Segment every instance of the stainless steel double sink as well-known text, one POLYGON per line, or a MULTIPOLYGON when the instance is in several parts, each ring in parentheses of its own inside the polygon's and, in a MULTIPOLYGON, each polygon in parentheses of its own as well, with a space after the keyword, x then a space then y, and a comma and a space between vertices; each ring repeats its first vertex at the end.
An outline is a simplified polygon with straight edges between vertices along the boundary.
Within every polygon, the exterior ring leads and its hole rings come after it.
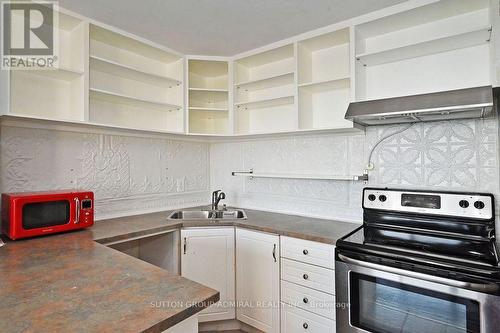
POLYGON ((242 210, 236 209, 234 210, 220 210, 216 211, 208 210, 177 210, 172 212, 168 217, 168 219, 173 220, 241 220, 247 218, 246 213, 242 210))

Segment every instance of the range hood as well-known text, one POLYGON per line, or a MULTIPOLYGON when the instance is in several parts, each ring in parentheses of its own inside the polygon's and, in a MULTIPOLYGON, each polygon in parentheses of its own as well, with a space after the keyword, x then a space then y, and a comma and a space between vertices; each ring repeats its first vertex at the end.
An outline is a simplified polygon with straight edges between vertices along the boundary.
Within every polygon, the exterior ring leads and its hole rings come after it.
POLYGON ((492 86, 480 87, 400 97, 350 103, 345 118, 351 120, 355 123, 366 126, 431 121, 477 118, 482 118, 490 116, 493 112, 493 90, 492 86))

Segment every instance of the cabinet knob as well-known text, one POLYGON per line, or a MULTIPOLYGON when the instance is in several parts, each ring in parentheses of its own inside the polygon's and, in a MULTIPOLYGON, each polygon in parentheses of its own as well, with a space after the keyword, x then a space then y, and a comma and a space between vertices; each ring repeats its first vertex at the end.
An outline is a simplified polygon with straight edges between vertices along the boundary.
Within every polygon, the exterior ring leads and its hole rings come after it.
POLYGON ((307 249, 304 249, 303 252, 304 255, 308 255, 308 253, 309 253, 307 249))
POLYGON ((303 300, 303 301, 306 305, 309 301, 308 298, 304 297, 303 300))
POLYGON ((302 325, 304 329, 308 329, 308 323, 303 323, 303 325, 302 325))
POLYGON ((307 280, 309 278, 308 275, 309 274, 303 274, 303 279, 307 280))

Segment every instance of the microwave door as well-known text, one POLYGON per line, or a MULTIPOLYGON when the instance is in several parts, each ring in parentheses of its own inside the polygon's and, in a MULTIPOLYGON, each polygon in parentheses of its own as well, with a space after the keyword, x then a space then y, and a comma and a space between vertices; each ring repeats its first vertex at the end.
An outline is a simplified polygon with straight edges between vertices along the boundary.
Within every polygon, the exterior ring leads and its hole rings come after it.
MULTIPOLYGON (((390 333, 394 332, 411 333, 431 332, 474 333, 495 333, 500 324, 500 300, 499 296, 488 294, 462 288, 463 281, 448 280, 448 284, 432 282, 433 276, 415 278, 407 275, 387 271, 387 266, 352 259, 355 262, 347 260, 337 261, 336 266, 337 292, 337 331, 342 332, 349 332, 390 333)), ((351 259, 338 255, 342 259, 351 259)))
POLYGON ((33 202, 25 203, 22 208, 22 226, 24 230, 28 230, 44 228, 48 228, 60 225, 64 225, 71 222, 72 208, 69 200, 57 200, 53 201, 33 202))

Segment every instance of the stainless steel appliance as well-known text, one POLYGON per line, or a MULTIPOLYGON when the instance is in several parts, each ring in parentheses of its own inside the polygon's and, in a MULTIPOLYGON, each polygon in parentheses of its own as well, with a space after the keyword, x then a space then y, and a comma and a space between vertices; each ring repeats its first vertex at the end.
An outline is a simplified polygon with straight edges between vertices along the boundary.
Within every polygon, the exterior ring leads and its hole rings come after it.
POLYGON ((490 194, 447 192, 428 192, 388 189, 366 188, 363 192, 364 225, 339 240, 336 249, 336 273, 337 333, 363 332, 380 333, 457 333, 464 332, 487 333, 500 332, 500 273, 498 248, 495 237, 494 197, 490 194))
POLYGON ((358 124, 366 126, 386 124, 405 123, 458 119, 479 118, 488 117, 494 113, 494 94, 492 86, 485 86, 455 90, 424 94, 350 103, 345 118, 358 124))

